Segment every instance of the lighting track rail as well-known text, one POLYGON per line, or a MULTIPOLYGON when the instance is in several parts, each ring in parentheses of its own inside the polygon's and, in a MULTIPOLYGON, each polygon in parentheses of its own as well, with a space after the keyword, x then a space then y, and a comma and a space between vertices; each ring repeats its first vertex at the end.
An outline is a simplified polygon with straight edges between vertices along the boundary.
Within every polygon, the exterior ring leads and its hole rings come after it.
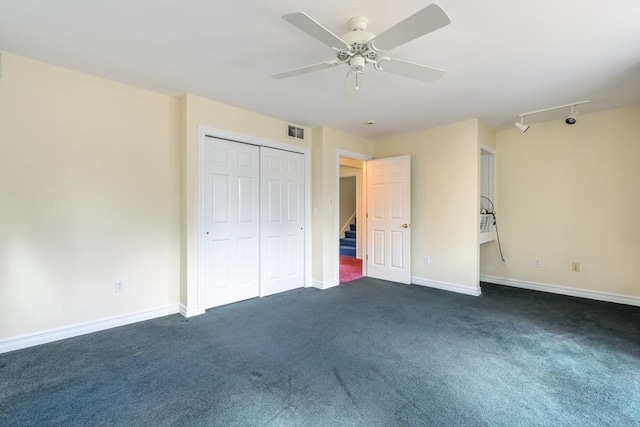
POLYGON ((591 102, 591 100, 585 100, 572 103, 538 110, 519 114, 520 120, 513 124, 524 133, 528 130, 530 126, 524 122, 524 117, 532 115, 555 110, 565 108, 571 108, 571 111, 569 115, 565 120, 565 124, 572 125, 577 122, 577 118, 578 112, 575 108, 579 105, 585 104, 591 102))

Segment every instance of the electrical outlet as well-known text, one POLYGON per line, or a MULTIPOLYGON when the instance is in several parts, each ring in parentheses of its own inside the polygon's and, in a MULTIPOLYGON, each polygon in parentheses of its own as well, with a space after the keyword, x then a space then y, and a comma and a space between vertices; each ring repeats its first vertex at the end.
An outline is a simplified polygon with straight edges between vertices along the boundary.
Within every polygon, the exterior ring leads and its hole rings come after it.
POLYGON ((534 267, 538 268, 541 267, 541 260, 537 258, 535 259, 534 260, 534 267))
POLYGON ((423 263, 423 264, 428 265, 430 264, 430 257, 428 256, 424 256, 423 263))
POLYGON ((115 292, 118 293, 124 292, 125 288, 125 282, 122 280, 117 280, 115 283, 115 292))
POLYGON ((505 257, 502 261, 502 265, 504 266, 508 266, 508 259, 506 258, 505 257))
POLYGON ((575 272, 580 272, 580 263, 578 262, 572 262, 572 271, 575 272))

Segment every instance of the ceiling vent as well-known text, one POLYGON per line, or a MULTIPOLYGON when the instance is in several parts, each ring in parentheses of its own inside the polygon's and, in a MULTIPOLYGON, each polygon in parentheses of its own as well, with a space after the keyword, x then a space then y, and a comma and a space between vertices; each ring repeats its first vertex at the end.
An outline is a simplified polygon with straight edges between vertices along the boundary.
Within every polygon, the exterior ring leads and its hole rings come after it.
POLYGON ((288 137, 304 140, 304 129, 293 125, 288 125, 288 129, 287 133, 288 137))

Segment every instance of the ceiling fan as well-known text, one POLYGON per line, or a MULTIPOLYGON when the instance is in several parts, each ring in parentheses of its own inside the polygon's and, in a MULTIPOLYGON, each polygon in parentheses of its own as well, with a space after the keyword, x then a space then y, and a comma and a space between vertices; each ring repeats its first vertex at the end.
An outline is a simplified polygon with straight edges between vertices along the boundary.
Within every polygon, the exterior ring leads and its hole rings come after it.
POLYGON ((281 16, 286 21, 335 50, 337 59, 326 61, 274 74, 270 77, 277 79, 287 78, 344 64, 348 65, 346 100, 358 97, 366 64, 373 64, 375 69, 426 82, 434 82, 445 74, 444 70, 434 68, 382 55, 387 51, 450 24, 450 18, 439 5, 433 3, 378 35, 366 31, 369 21, 366 17, 354 17, 348 23, 349 32, 340 38, 302 11, 281 16))

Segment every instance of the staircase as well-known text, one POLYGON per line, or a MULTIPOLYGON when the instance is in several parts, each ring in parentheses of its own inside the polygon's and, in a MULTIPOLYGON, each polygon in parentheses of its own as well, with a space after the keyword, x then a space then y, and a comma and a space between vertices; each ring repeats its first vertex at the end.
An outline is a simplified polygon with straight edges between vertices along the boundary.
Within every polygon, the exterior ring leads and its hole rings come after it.
POLYGON ((356 257, 356 224, 350 224, 350 231, 345 231, 345 237, 340 239, 340 243, 339 252, 341 256, 345 256, 356 257))

